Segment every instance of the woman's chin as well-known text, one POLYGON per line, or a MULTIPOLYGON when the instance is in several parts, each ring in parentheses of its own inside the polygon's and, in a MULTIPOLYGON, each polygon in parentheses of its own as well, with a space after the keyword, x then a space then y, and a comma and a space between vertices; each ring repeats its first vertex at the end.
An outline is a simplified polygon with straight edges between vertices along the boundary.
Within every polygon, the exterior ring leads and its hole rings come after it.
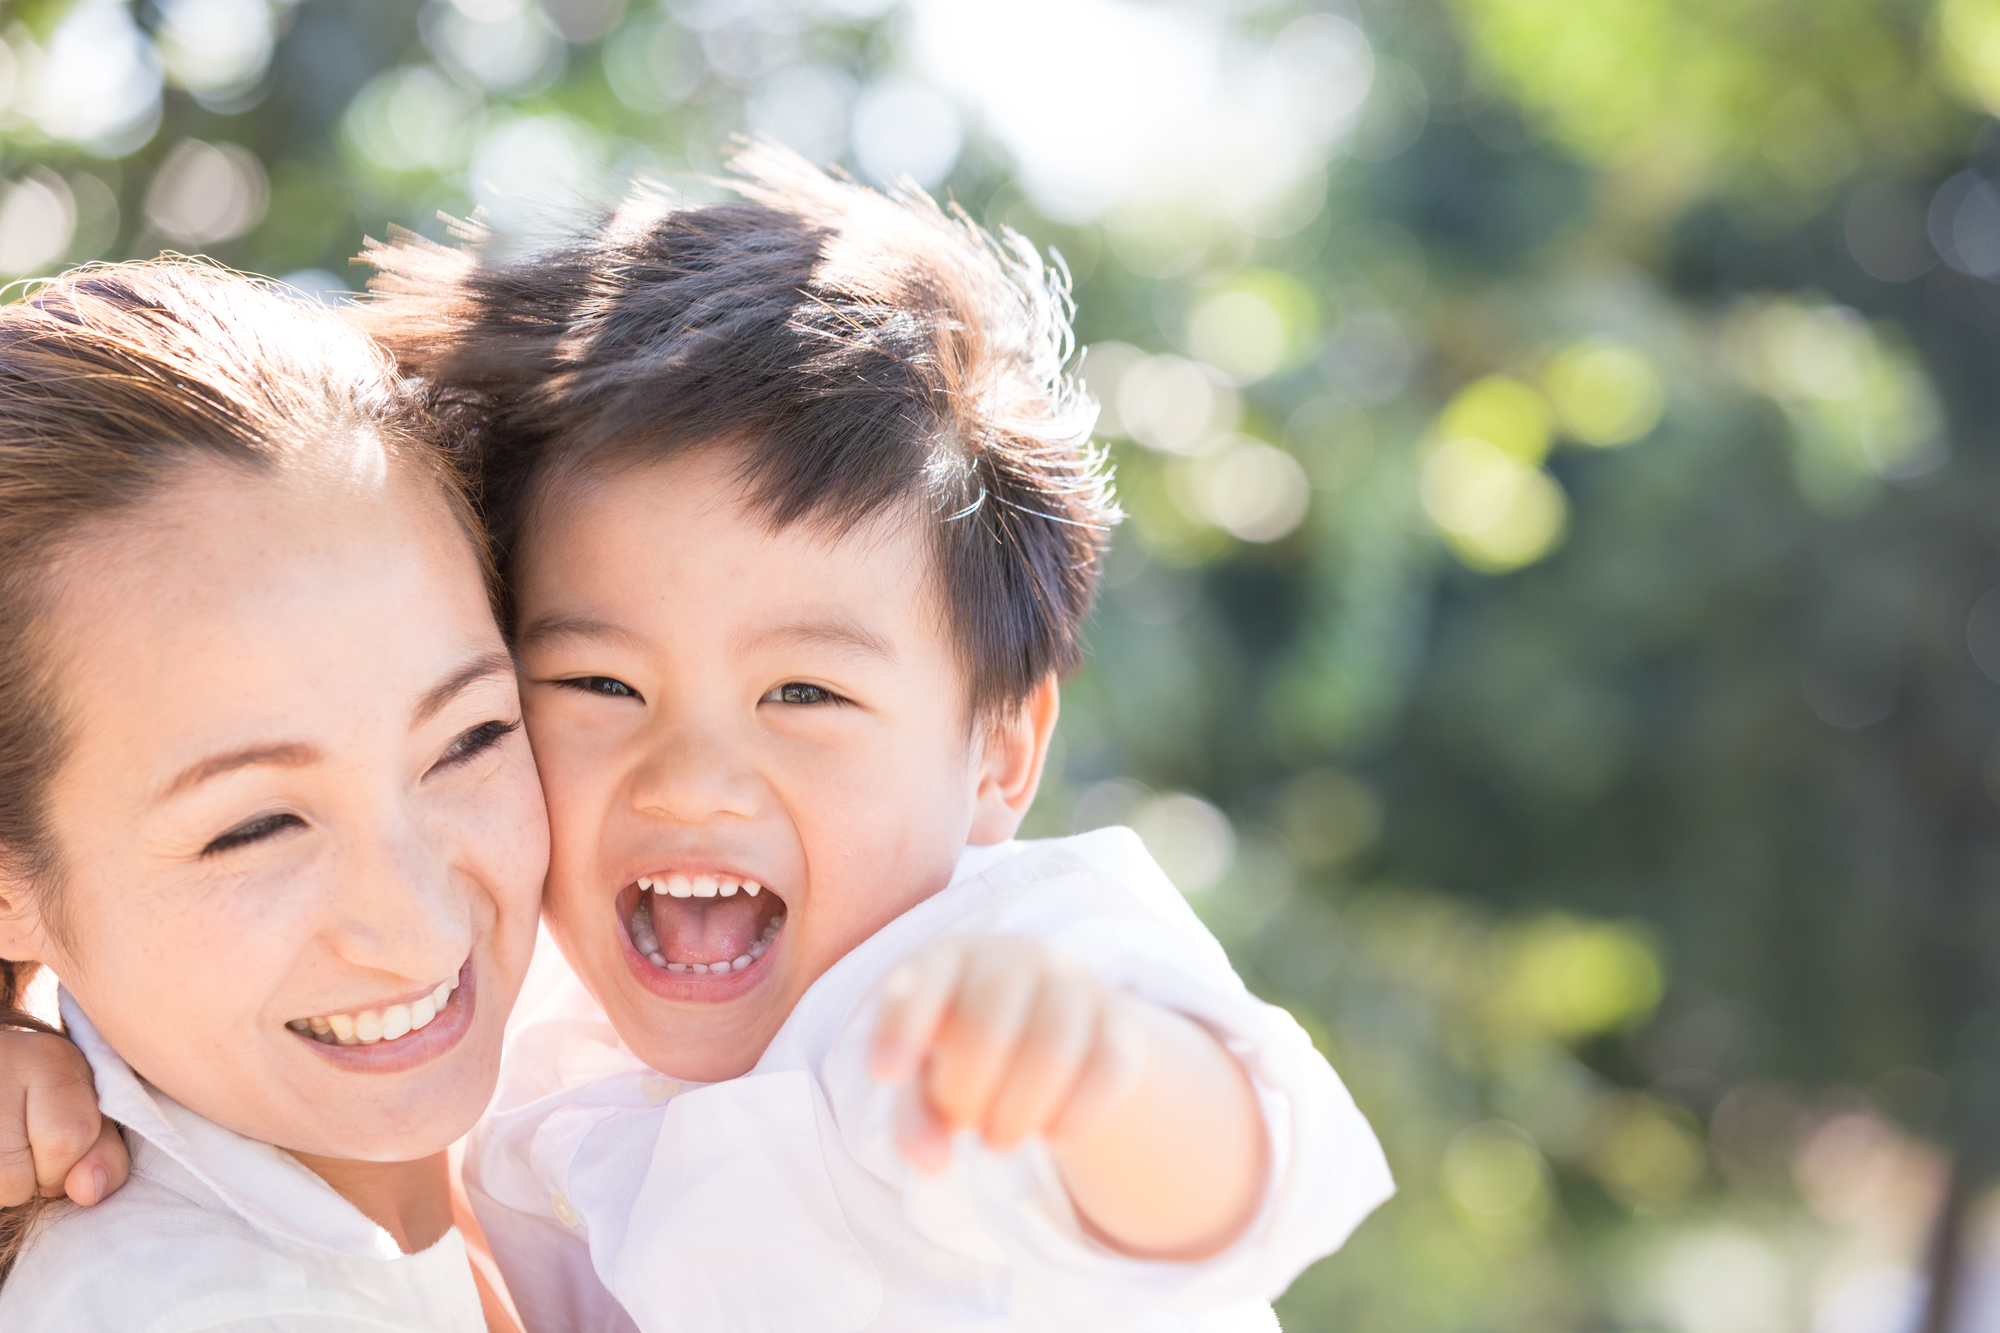
POLYGON ((482 1094, 478 1088, 433 1088, 414 1098, 397 1098, 370 1106, 355 1098, 342 1105, 336 1116, 316 1112, 310 1125, 295 1117, 289 1123, 272 1125, 272 1133, 245 1132, 247 1137, 266 1139, 299 1158, 388 1164, 421 1160, 446 1150, 472 1130, 490 1100, 490 1090, 482 1094))
POLYGON ((299 1158, 384 1163, 416 1161, 445 1150, 471 1130, 491 1101, 499 1061, 498 1042, 484 1043, 475 1036, 442 1060, 390 1077, 339 1068, 316 1058, 301 1068, 298 1052, 281 1047, 273 1053, 273 1067, 263 1095, 241 1096, 211 1085, 178 1098, 188 1109, 244 1137, 271 1143, 299 1158))

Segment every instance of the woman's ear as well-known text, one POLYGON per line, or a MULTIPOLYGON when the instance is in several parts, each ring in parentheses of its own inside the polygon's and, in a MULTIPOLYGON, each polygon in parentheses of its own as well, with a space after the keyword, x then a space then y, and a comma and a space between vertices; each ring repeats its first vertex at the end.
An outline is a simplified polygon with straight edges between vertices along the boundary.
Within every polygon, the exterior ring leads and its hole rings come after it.
POLYGON ((43 952, 43 933, 33 894, 25 878, 8 869, 0 868, 0 958, 18 961, 41 961, 43 952))
POLYGON ((1059 713, 1059 689, 1055 674, 1047 675, 1011 714, 991 725, 983 740, 974 817, 968 841, 974 845, 992 845, 1013 837, 1035 798, 1059 713))

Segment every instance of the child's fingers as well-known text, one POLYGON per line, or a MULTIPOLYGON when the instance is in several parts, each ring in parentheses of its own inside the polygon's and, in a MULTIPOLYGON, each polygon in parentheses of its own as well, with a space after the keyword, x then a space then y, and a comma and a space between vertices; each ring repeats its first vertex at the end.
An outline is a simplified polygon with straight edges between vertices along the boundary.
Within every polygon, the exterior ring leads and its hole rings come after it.
MULTIPOLYGON (((25 1101, 25 1130, 39 1194, 57 1198, 65 1192, 65 1180, 73 1169, 98 1142, 102 1125, 93 1081, 80 1053, 67 1042, 60 1043, 74 1054, 76 1068, 44 1068, 37 1080, 28 1086, 25 1101)), ((59 1067, 67 1064, 59 1051, 51 1063, 59 1067)))
POLYGON ((87 1062, 74 1044, 60 1036, 34 1031, 0 1030, 0 1206, 16 1206, 37 1195, 60 1196, 66 1174, 96 1143, 100 1122, 93 1079, 87 1062))
POLYGON ((984 1123, 984 1141, 996 1151, 1009 1152, 1028 1136, 1046 1131, 1070 1098, 1094 1044, 1103 1004, 1094 982, 1080 974, 1074 977, 1053 977, 1040 989, 1034 1006, 984 1123))
POLYGON ((1050 1140, 1086 1138, 1112 1115, 1123 1108, 1142 1080, 1153 1041, 1141 1012, 1117 995, 1108 996, 1092 1035, 1092 1044, 1068 1099, 1044 1133, 1050 1140))
POLYGON ((102 1123, 97 1143, 68 1171, 62 1186, 72 1201, 86 1207, 94 1205, 122 1186, 128 1177, 130 1162, 127 1148, 116 1124, 107 1118, 102 1123))
POLYGON ((878 1026, 871 1054, 871 1070, 879 1082, 897 1083, 914 1076, 952 999, 965 953, 965 941, 951 940, 921 952, 904 961, 885 978, 880 991, 878 1026))
POLYGON ((928 1174, 934 1174, 948 1165, 951 1149, 951 1132, 931 1109, 921 1087, 914 1083, 906 1083, 897 1093, 896 1138, 903 1152, 918 1169, 928 1174))
POLYGON ((922 1080, 932 1107, 953 1130, 983 1126, 990 1101, 1031 1013, 1043 976, 1040 957, 1023 941, 987 940, 967 953, 951 1007, 933 1039, 922 1080))
POLYGON ((15 1207, 37 1196, 39 1186, 26 1128, 26 1089, 13 1089, 12 1094, 0 1100, 0 1207, 15 1207))

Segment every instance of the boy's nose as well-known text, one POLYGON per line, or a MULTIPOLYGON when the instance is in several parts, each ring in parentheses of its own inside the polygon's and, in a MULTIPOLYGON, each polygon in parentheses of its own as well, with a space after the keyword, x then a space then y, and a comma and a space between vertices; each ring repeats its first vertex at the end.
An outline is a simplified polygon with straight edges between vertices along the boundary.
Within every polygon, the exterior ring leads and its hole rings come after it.
POLYGON ((750 817, 758 811, 760 786, 752 769, 741 761, 740 751, 704 729, 686 725, 656 738, 652 749, 634 771, 631 796, 635 807, 642 812, 686 824, 700 824, 719 817, 750 817))

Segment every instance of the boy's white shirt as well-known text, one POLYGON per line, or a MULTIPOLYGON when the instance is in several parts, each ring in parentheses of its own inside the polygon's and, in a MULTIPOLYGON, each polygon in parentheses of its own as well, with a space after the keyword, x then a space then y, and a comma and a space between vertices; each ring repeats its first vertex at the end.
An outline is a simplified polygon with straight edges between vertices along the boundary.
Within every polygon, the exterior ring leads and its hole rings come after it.
POLYGON ((467 1190, 528 1327, 544 1332, 636 1328, 645 1333, 713 1333, 714 1329, 805 1330, 1029 1328, 1275 1329, 1268 1303, 1308 1264, 1334 1250, 1394 1189, 1378 1142, 1337 1077, 1290 1015, 1249 995, 1215 941, 1128 829, 1107 829, 1077 837, 967 849, 948 887, 905 913, 837 962, 808 990, 752 1071, 721 1084, 685 1084, 645 1067, 625 1049, 584 988, 543 948, 517 1011, 494 1109, 473 1136, 464 1168, 467 1190), (1003 1157, 962 1135, 948 1170, 932 1178, 910 1167, 892 1143, 893 1095, 866 1072, 877 985, 893 966, 933 939, 974 933, 1034 937, 1147 1000, 1192 1017, 1214 1031, 1249 1070, 1263 1103, 1275 1162, 1258 1218, 1228 1251, 1200 1263, 1164 1263, 1120 1256, 1082 1233, 1047 1152, 1036 1140, 1003 1157))
POLYGON ((87 1210, 61 1203, 35 1234, 0 1290, 0 1329, 106 1333, 305 1333, 365 1329, 380 1333, 485 1333, 486 1326, 463 1239, 454 1228, 423 1253, 403 1255, 391 1236, 285 1151, 217 1126, 146 1083, 111 1049, 66 991, 60 1011, 92 1068, 102 1112, 124 1125, 132 1159, 131 1179, 111 1197, 87 1210))

